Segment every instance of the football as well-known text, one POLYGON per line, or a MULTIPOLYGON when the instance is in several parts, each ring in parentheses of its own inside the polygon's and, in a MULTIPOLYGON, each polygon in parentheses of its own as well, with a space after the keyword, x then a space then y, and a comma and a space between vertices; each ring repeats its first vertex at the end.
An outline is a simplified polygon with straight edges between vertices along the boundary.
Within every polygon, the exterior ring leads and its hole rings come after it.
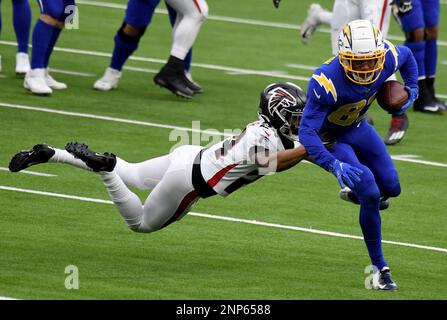
POLYGON ((404 85, 399 82, 400 81, 393 80, 383 83, 383 84, 378 91, 376 97, 378 103, 382 109, 389 112, 393 112, 400 111, 403 105, 407 102, 408 98, 408 93, 404 85))

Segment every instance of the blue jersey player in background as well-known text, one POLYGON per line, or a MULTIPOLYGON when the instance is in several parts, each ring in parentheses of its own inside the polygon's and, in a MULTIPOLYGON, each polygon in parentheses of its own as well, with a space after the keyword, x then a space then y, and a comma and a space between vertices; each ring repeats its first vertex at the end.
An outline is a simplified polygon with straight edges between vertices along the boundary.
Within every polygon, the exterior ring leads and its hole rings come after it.
POLYGON ((437 63, 437 44, 438 28, 440 8, 440 0, 395 0, 393 12, 405 33, 406 40, 404 44, 412 50, 418 66, 418 71, 419 97, 415 102, 413 108, 417 111, 434 114, 443 114, 445 110, 446 106, 444 102, 436 97, 434 86, 437 63))
POLYGON ((381 85, 395 72, 399 69, 410 97, 399 113, 404 113, 418 96, 417 65, 412 53, 407 47, 394 45, 383 41, 380 30, 367 20, 354 20, 345 26, 339 36, 339 54, 316 69, 309 83, 307 100, 299 130, 299 139, 314 162, 336 176, 342 189, 340 195, 343 199, 360 204, 360 224, 372 264, 375 268, 372 289, 395 290, 397 286, 391 277, 391 273, 383 256, 381 242, 381 219, 378 208, 386 209, 389 198, 399 196, 401 189, 398 174, 383 141, 374 129, 365 119, 366 113, 381 85), (323 146, 322 137, 329 137, 337 141, 330 152, 323 146))
POLYGON ((40 11, 40 15, 34 27, 32 37, 32 45, 31 70, 26 74, 24 82, 24 88, 37 95, 51 95, 54 90, 62 90, 67 88, 66 84, 55 80, 49 73, 49 61, 55 46, 63 29, 67 27, 66 24, 74 21, 76 11, 75 0, 39 0, 38 3, 40 11))
MULTIPOLYGON (((22 76, 28 72, 30 68, 28 53, 29 36, 30 32, 32 12, 28 0, 12 0, 13 16, 13 24, 18 46, 16 57, 16 74, 22 76)), ((0 36, 2 29, 1 4, 2 1, 0 0, 0 36)), ((0 73, 2 69, 1 60, 1 55, 0 58, 0 73)))

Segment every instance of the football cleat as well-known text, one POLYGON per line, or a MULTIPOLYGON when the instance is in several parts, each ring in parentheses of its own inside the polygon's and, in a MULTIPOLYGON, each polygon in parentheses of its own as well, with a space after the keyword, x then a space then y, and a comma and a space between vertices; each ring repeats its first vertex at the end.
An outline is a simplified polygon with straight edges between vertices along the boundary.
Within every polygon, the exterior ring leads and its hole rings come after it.
POLYGON ((388 145, 393 145, 399 143, 403 138, 409 126, 409 121, 408 117, 405 113, 401 115, 393 115, 391 120, 390 127, 386 136, 384 139, 385 144, 388 145))
POLYGON ((89 149, 87 145, 76 143, 66 143, 65 150, 81 160, 89 167, 96 172, 104 171, 111 172, 115 168, 116 162, 116 157, 114 154, 110 153, 99 154, 89 149))
MULTIPOLYGON (((353 203, 359 205, 360 203, 357 197, 353 191, 348 187, 339 190, 339 196, 342 200, 353 203)), ((382 197, 381 198, 379 208, 379 210, 386 210, 389 206, 389 202, 388 198, 382 197)))
POLYGON ((186 85, 194 92, 194 94, 198 93, 202 93, 204 92, 203 87, 194 81, 193 80, 191 75, 190 72, 185 72, 186 81, 186 85))
POLYGON ((419 112, 442 115, 444 113, 445 109, 442 105, 438 103, 432 98, 428 97, 428 95, 422 96, 420 95, 418 99, 416 99, 413 105, 413 110, 419 112))
POLYGON ((312 3, 309 8, 307 17, 301 26, 300 32, 301 34, 301 39, 303 43, 307 43, 311 37, 315 32, 317 28, 321 23, 318 17, 319 15, 323 10, 323 9, 319 4, 315 3, 312 3))
POLYGON ((372 289, 379 290, 397 290, 399 289, 396 283, 393 281, 390 269, 386 266, 379 271, 378 269, 373 275, 372 282, 372 289))
POLYGON ((37 144, 31 149, 22 151, 13 156, 9 164, 9 170, 12 172, 18 172, 26 168, 36 164, 45 163, 55 154, 55 150, 45 144, 37 144))
POLYGON ((105 72, 102 78, 98 79, 93 85, 94 89, 102 91, 109 91, 118 87, 118 84, 122 74, 121 72, 115 69, 108 67, 105 72))
POLYGON ((444 112, 447 108, 447 104, 444 101, 439 99, 440 98, 434 97, 435 101, 436 104, 440 106, 444 109, 444 112))
POLYGON ((46 70, 45 68, 45 81, 48 86, 52 89, 56 90, 60 90, 67 89, 67 85, 64 83, 56 81, 49 73, 48 67, 46 70))
POLYGON ((45 78, 45 69, 41 68, 42 69, 32 69, 29 71, 27 73, 24 80, 24 88, 30 91, 34 94, 39 95, 51 95, 53 91, 52 90, 48 85, 45 78))
POLYGON ((194 92, 187 85, 186 80, 186 76, 177 75, 166 72, 162 69, 159 73, 154 76, 154 82, 160 86, 165 88, 169 90, 178 96, 190 99, 193 97, 194 92))
POLYGON ((30 66, 29 57, 27 53, 20 52, 16 54, 16 67, 15 69, 16 75, 23 76, 31 69, 30 66))

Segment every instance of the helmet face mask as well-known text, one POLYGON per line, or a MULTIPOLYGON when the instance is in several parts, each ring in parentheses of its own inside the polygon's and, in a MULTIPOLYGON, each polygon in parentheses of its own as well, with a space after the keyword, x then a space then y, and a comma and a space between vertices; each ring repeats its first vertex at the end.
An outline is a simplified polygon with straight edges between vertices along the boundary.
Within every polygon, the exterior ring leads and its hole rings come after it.
POLYGON ((298 141, 298 130, 303 111, 306 101, 306 96, 303 90, 295 84, 288 82, 284 83, 275 83, 268 86, 261 92, 260 104, 259 109, 259 114, 262 119, 272 125, 278 132, 282 136, 292 141, 298 141))
POLYGON ((380 30, 370 22, 366 20, 354 20, 345 26, 341 32, 339 38, 339 63, 343 66, 346 76, 353 82, 364 85, 370 84, 376 81, 380 75, 384 65, 386 52, 380 30))

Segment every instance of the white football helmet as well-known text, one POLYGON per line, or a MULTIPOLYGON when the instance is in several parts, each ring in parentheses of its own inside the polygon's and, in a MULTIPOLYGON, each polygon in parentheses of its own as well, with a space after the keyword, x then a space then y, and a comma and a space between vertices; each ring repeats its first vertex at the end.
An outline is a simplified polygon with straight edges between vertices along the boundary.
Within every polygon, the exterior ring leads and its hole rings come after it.
POLYGON ((353 82, 364 85, 372 83, 377 80, 384 66, 386 50, 384 44, 382 33, 374 24, 367 20, 354 20, 344 26, 339 36, 339 62, 343 67, 348 78, 353 82))

